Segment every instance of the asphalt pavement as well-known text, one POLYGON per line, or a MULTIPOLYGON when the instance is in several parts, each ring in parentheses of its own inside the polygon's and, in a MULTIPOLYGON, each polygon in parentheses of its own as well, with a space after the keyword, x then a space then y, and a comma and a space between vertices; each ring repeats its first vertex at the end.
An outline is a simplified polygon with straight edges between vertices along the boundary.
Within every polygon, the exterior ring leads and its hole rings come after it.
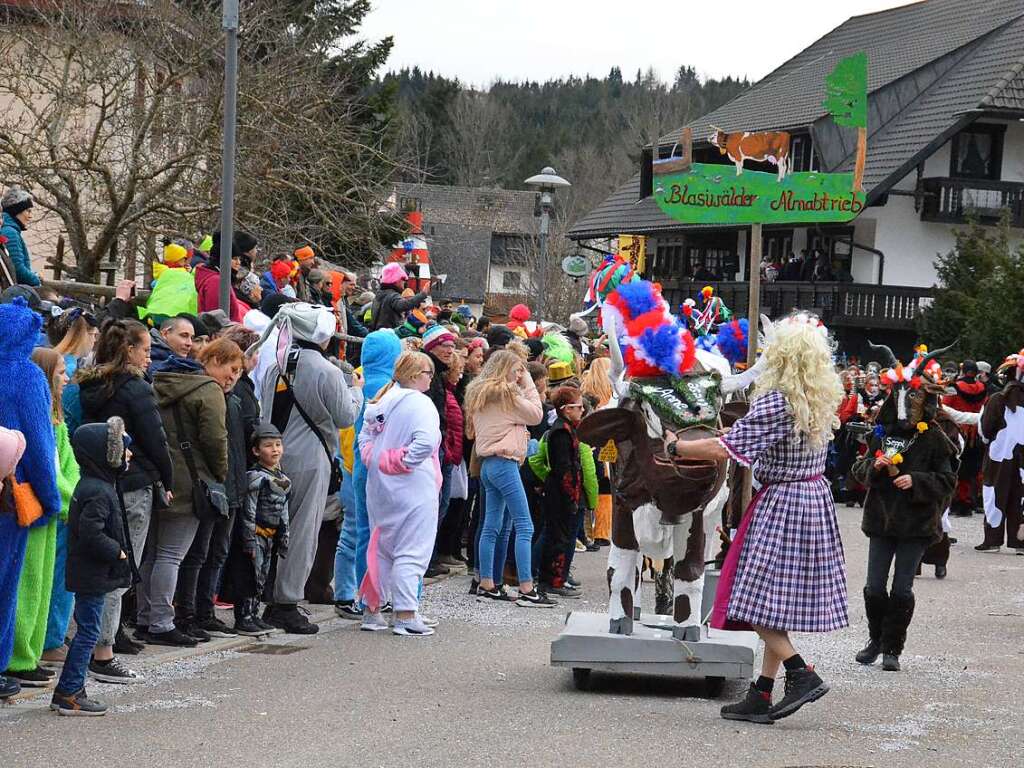
MULTIPOLYGON (((590 692, 575 691, 569 671, 548 666, 549 646, 570 610, 604 611, 605 551, 578 555, 577 567, 586 595, 548 610, 479 603, 467 595, 468 577, 452 578, 426 589, 424 613, 441 620, 436 636, 422 639, 360 632, 354 622, 329 618, 317 636, 272 635, 255 647, 250 640, 222 641, 195 651, 149 653, 132 661, 147 679, 134 686, 89 685, 89 692, 112 706, 103 718, 61 718, 47 709, 49 694, 22 697, 0 710, 0 767, 11 768, 74 766, 305 768, 348 766, 672 766, 968 766, 972 768, 1024 765, 1021 730, 1024 725, 1024 558, 1009 552, 977 554, 972 546, 980 540, 981 517, 953 520, 957 537, 947 579, 937 582, 928 566, 916 585, 917 609, 899 674, 857 666, 852 657, 866 639, 861 592, 867 545, 859 530, 859 510, 842 509, 840 515, 849 572, 852 627, 830 635, 796 637, 799 650, 833 686, 829 695, 790 718, 770 726, 743 725, 719 719, 719 706, 742 695, 746 683, 730 682, 719 700, 706 699, 702 684, 661 677, 594 675, 590 692)), ((645 584, 645 605, 654 591, 645 584)))

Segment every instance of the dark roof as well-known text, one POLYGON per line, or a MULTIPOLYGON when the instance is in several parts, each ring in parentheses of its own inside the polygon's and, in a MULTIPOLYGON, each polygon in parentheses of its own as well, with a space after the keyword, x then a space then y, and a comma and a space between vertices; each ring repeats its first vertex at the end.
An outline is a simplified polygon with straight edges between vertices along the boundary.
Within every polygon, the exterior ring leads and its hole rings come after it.
MULTIPOLYGON (((1020 18, 978 41, 959 62, 888 123, 869 135, 864 184, 871 197, 877 197, 910 172, 923 158, 943 143, 962 127, 976 119, 982 113, 1013 107, 1006 101, 1014 92, 1005 90, 1015 79, 1009 76, 1019 69, 1024 60, 1024 2, 1020 2, 1020 18)), ((853 156, 841 165, 840 170, 852 170, 853 156)))
POLYGON ((444 285, 435 289, 433 295, 437 298, 461 299, 473 303, 483 303, 487 285, 492 233, 489 229, 458 224, 429 224, 425 223, 425 228, 428 232, 427 241, 433 274, 447 274, 447 279, 444 285))
POLYGON ((407 183, 397 183, 395 187, 396 203, 401 204, 401 198, 416 198, 423 214, 423 229, 430 255, 433 274, 447 274, 446 283, 433 291, 436 298, 462 299, 474 303, 484 303, 492 250, 492 237, 497 234, 536 235, 539 219, 534 216, 535 194, 528 191, 407 183))
POLYGON ((1024 111, 1024 58, 1018 64, 1016 69, 1010 76, 1006 78, 989 94, 988 103, 991 108, 1024 111))
POLYGON ((642 235, 670 230, 721 229, 721 225, 700 225, 684 224, 663 214, 652 195, 639 200, 640 178, 637 174, 578 222, 571 227, 568 234, 575 239, 585 239, 625 233, 642 235))
POLYGON ((538 229, 538 219, 534 216, 535 193, 529 191, 408 183, 399 183, 394 186, 398 198, 414 198, 419 200, 423 214, 425 227, 434 224, 456 224, 486 228, 489 232, 535 234, 538 229))
MULTIPOLYGON (((864 50, 869 60, 869 94, 962 47, 1024 14, 1024 4, 1019 0, 927 0, 886 11, 853 17, 780 66, 751 88, 721 107, 690 124, 695 138, 702 139, 709 135, 713 124, 727 131, 779 129, 807 126, 826 113, 821 105, 825 78, 842 58, 864 50)), ((660 143, 670 145, 680 136, 681 129, 663 136, 660 143)))
MULTIPOLYGON (((761 130, 806 127, 828 121, 822 106, 824 78, 841 58, 865 50, 869 58, 869 99, 872 118, 884 113, 887 121, 870 120, 864 184, 870 198, 875 199, 960 128, 984 112, 1006 111, 1008 116, 1024 108, 1024 2, 1020 0, 927 0, 908 6, 852 18, 773 71, 743 94, 690 124, 695 140, 705 140, 714 124, 726 130, 761 130)), ((651 197, 637 203, 640 179, 636 175, 568 231, 575 238, 694 228, 663 215, 651 197)), ((852 144, 848 153, 841 153, 837 162, 825 166, 830 170, 849 170, 853 164, 852 144)), ((681 127, 661 138, 661 144, 671 146, 681 134, 681 127)))

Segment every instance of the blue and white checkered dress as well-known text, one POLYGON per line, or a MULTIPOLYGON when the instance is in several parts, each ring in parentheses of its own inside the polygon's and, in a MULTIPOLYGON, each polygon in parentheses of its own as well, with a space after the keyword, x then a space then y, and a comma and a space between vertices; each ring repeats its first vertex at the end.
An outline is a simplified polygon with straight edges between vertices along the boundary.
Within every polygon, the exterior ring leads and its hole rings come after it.
POLYGON ((754 466, 754 476, 763 486, 751 507, 749 524, 742 541, 727 609, 728 620, 784 631, 827 632, 848 626, 847 595, 844 553, 829 483, 823 478, 827 449, 810 451, 793 440, 793 421, 783 394, 773 390, 754 401, 749 412, 720 441, 732 458, 745 466, 754 466))

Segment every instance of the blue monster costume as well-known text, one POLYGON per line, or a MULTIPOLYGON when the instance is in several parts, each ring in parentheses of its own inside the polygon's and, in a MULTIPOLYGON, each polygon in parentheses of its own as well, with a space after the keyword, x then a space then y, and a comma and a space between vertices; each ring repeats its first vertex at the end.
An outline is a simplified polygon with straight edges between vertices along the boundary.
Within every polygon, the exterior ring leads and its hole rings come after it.
MULTIPOLYGON (((0 325, 5 331, 5 342, 0 347, 0 426, 21 431, 26 438, 26 450, 15 471, 16 482, 30 485, 42 508, 43 516, 34 525, 45 525, 60 513, 61 501, 56 478, 56 448, 51 416, 50 389, 43 372, 30 358, 42 325, 42 320, 20 296, 11 303, 0 305, 0 325)), ((8 667, 13 647, 15 615, 19 579, 26 547, 27 529, 20 526, 12 509, 0 510, 0 672, 8 667)))
MULTIPOLYGON (((391 381, 395 363, 402 351, 402 345, 397 335, 390 328, 373 332, 364 339, 361 351, 361 359, 364 381, 364 405, 354 425, 356 436, 361 432, 366 405, 385 386, 391 381)), ((361 584, 366 570, 366 554, 370 533, 367 509, 366 493, 367 470, 362 460, 359 450, 355 450, 353 473, 357 527, 356 556, 356 585, 361 584)))

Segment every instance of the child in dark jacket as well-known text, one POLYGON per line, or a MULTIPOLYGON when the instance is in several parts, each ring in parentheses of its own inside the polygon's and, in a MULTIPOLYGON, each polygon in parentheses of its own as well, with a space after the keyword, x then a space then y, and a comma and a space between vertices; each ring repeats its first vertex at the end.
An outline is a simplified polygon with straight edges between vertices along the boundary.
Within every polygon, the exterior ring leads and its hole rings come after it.
POLYGON ((93 423, 79 427, 71 441, 80 470, 80 479, 70 503, 68 518, 68 551, 66 565, 66 588, 75 595, 75 619, 77 631, 69 647, 61 675, 54 692, 50 707, 61 715, 96 716, 105 714, 107 705, 87 697, 84 684, 91 656, 99 635, 105 594, 131 586, 134 560, 125 527, 126 513, 121 503, 118 480, 128 467, 130 438, 124 433, 124 422, 118 417, 112 417, 105 423, 93 423))
POLYGON ((288 501, 290 493, 290 481, 280 469, 280 459, 283 452, 282 436, 276 427, 264 422, 255 429, 252 440, 252 451, 257 460, 255 467, 248 472, 246 495, 235 531, 236 537, 235 548, 251 565, 252 580, 237 578, 232 598, 235 603, 235 631, 244 635, 260 635, 274 628, 259 617, 259 602, 275 556, 285 556, 288 545, 288 501))

